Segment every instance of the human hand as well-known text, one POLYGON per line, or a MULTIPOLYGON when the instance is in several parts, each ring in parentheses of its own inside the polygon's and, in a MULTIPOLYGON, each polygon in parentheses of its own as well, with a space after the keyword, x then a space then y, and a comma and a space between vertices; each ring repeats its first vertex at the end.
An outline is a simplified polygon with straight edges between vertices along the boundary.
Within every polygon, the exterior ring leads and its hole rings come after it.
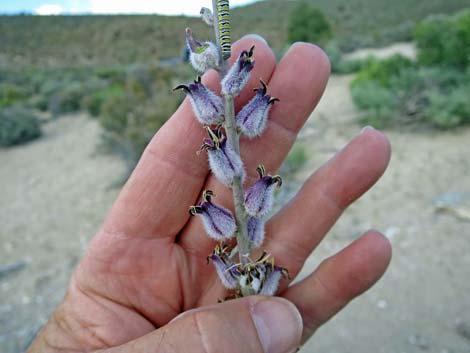
MULTIPOLYGON (((256 296, 215 304, 225 297, 225 292, 212 266, 207 266, 206 259, 216 245, 206 235, 200 219, 189 217, 188 207, 196 203, 202 190, 211 189, 217 194, 217 203, 230 208, 233 202, 231 193, 209 174, 206 157, 194 155, 204 137, 204 132, 194 118, 187 99, 168 122, 155 135, 73 276, 66 296, 28 351, 37 352, 99 351, 112 353, 139 352, 249 352, 288 353, 296 348, 352 299, 372 286, 382 275, 390 261, 391 251, 388 241, 377 232, 371 230, 337 254, 323 262, 315 272, 294 285, 281 281, 278 298, 256 296)), ((384 172, 390 157, 390 147, 385 135, 372 129, 366 129, 308 179, 296 197, 267 224, 265 248, 295 278, 307 257, 319 243, 347 206, 369 189, 384 172)), ((321 97, 329 76, 329 62, 321 50, 309 44, 294 44, 277 66, 273 53, 261 39, 248 35, 233 46, 234 57, 242 50, 256 45, 255 58, 257 63, 246 88, 235 102, 239 108, 248 101, 261 78, 268 82, 270 93, 282 101, 272 108, 266 132, 260 139, 242 141, 242 154, 248 174, 247 185, 257 179, 256 168, 261 158, 268 171, 273 172, 279 167, 294 142, 298 132, 321 97)), ((216 72, 210 72, 202 79, 207 86, 217 89, 216 72)))

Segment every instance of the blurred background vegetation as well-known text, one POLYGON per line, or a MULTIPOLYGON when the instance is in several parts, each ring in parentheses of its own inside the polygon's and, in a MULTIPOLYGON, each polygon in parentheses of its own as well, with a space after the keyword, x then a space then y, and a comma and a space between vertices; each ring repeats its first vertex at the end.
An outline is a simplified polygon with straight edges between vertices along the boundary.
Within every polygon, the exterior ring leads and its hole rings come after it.
MULTIPOLYGON (((41 122, 69 113, 87 111, 91 118, 98 119, 104 130, 103 147, 122 156, 131 169, 152 136, 181 102, 181 96, 170 92, 177 83, 190 79, 193 73, 181 63, 184 56, 184 38, 181 29, 189 25, 202 38, 211 36, 210 29, 197 18, 149 15, 133 16, 40 16, 18 15, 0 17, 0 145, 5 146, 26 142, 41 135, 41 122)), ((468 3, 463 0, 431 0, 420 2, 408 0, 392 2, 384 0, 325 0, 294 2, 269 0, 233 10, 234 37, 238 38, 248 31, 259 33, 266 38, 280 57, 290 43, 300 40, 317 43, 326 50, 331 60, 333 72, 341 74, 360 72, 350 86, 354 102, 363 112, 360 122, 382 127, 396 127, 411 123, 426 123, 439 128, 450 128, 470 122, 469 78, 470 46, 470 10, 462 10, 468 3), (416 42, 418 58, 413 60, 398 55, 382 61, 375 59, 345 59, 344 53, 366 46, 378 46, 404 40, 416 42)))

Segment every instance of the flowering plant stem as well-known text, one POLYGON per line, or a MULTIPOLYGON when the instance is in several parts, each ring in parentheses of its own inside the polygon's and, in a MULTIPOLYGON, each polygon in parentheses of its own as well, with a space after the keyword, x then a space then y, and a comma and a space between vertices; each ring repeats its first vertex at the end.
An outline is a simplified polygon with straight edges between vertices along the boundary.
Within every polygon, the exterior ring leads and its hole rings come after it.
MULTIPOLYGON (((234 201, 235 213, 237 221, 237 242, 239 254, 239 261, 243 266, 249 262, 250 248, 250 243, 248 238, 247 225, 247 216, 244 205, 244 196, 243 183, 241 177, 235 176, 232 185, 232 189, 234 201)), ((229 95, 224 95, 225 124, 225 128, 227 139, 238 155, 240 155, 240 149, 239 136, 235 121, 234 97, 229 95)), ((220 59, 219 68, 219 74, 222 81, 227 72, 227 60, 223 57, 220 43, 219 32, 215 25, 215 36, 220 59)), ((216 0, 212 0, 214 19, 218 18, 218 8, 216 0)))

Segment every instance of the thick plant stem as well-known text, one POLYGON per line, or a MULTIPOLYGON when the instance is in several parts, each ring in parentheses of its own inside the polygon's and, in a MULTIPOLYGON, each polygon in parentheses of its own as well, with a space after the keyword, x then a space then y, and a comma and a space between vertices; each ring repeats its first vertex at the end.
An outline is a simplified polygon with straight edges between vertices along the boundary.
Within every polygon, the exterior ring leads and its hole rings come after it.
MULTIPOLYGON (((242 181, 240 177, 235 177, 233 181, 232 188, 236 218, 237 220, 237 244, 239 252, 239 262, 244 265, 249 262, 250 250, 250 243, 248 238, 247 225, 247 217, 244 205, 244 193, 242 181)), ((228 141, 237 153, 240 154, 239 140, 235 120, 234 97, 230 96, 224 96, 225 114, 225 129, 228 141)), ((223 59, 217 25, 218 12, 217 5, 217 1, 213 0, 213 13, 215 21, 215 35, 219 52, 220 64, 219 74, 222 79, 227 71, 227 61, 223 59)))

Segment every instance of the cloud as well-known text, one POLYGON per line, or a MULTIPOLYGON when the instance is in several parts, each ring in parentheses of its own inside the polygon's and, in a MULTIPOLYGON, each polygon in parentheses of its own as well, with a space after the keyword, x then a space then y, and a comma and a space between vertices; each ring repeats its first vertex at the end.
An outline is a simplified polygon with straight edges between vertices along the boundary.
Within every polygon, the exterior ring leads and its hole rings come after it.
POLYGON ((54 4, 43 4, 35 10, 35 14, 40 15, 58 15, 64 12, 64 8, 60 5, 54 4))
MULTIPOLYGON (((173 15, 184 14, 198 16, 201 6, 212 7, 212 2, 209 0, 202 1, 200 2, 188 0, 155 1, 141 0, 115 0, 111 1, 95 0, 90 0, 91 10, 92 13, 105 14, 118 14, 129 13, 133 14, 154 13, 173 15)), ((244 4, 253 2, 256 0, 236 0, 231 2, 231 4, 236 5, 244 4)))

